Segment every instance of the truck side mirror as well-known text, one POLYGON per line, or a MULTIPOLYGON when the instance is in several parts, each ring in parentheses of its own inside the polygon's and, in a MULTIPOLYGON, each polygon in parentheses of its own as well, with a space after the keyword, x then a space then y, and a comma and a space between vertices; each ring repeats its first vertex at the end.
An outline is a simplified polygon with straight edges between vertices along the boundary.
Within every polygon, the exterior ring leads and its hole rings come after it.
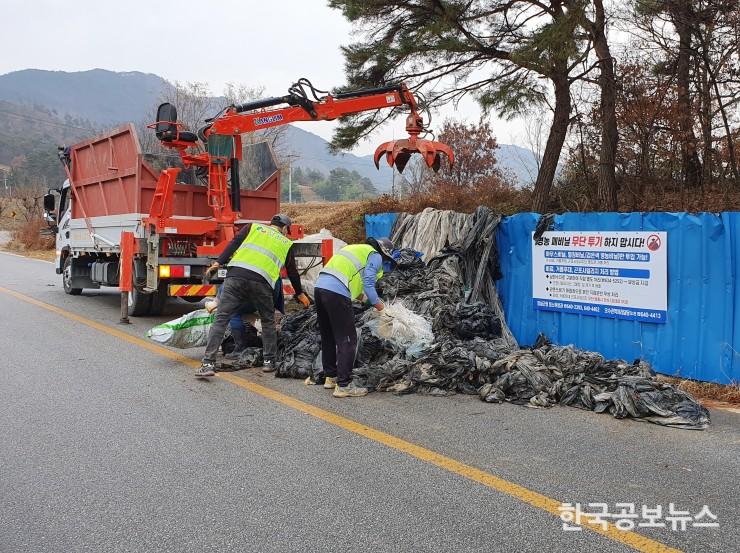
POLYGON ((43 196, 43 207, 46 212, 52 212, 55 210, 56 202, 55 196, 52 193, 48 193, 43 196))

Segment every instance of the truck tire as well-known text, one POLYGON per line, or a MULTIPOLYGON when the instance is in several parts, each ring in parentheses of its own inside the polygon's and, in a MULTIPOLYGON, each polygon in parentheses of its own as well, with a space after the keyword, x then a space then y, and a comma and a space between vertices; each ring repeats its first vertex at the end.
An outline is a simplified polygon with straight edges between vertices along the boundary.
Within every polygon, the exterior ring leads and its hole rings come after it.
POLYGON ((161 315, 164 308, 167 302, 168 298, 168 291, 166 283, 160 283, 157 292, 150 294, 151 298, 151 307, 149 311, 149 315, 157 316, 161 315))
POLYGON ((130 316, 134 316, 136 317, 148 315, 150 313, 152 302, 152 298, 153 294, 146 294, 134 286, 132 291, 128 295, 128 312, 130 316))
POLYGON ((63 285, 64 290, 66 294, 73 295, 81 295, 82 291, 82 288, 73 288, 71 285, 72 271, 72 267, 73 259, 71 255, 68 255, 65 260, 62 273, 63 285))

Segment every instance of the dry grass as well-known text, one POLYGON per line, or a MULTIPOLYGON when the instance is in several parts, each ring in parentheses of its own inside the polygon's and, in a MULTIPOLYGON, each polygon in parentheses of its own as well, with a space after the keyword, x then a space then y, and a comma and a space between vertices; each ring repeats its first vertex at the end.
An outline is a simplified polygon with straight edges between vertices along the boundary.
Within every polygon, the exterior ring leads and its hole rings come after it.
POLYGON ((306 234, 319 232, 323 228, 329 229, 333 235, 349 243, 355 243, 364 239, 364 216, 366 212, 366 202, 358 201, 354 202, 314 202, 295 204, 283 204, 282 208, 285 213, 290 216, 294 223, 302 225, 306 234))
POLYGON ((713 401, 726 403, 740 407, 740 383, 733 383, 728 385, 724 385, 671 377, 661 376, 661 379, 675 384, 678 388, 691 394, 700 401, 713 401))
POLYGON ((368 201, 368 213, 397 212, 418 213, 429 207, 437 209, 450 210, 467 213, 471 213, 479 206, 486 206, 495 212, 507 215, 529 210, 529 206, 531 202, 531 193, 527 190, 517 190, 495 182, 493 185, 470 188, 463 188, 452 186, 439 186, 425 193, 418 194, 399 200, 387 196, 383 196, 377 199, 368 201))
POLYGON ((54 251, 55 240, 53 235, 42 235, 41 231, 49 228, 40 217, 32 217, 32 218, 16 225, 11 232, 11 240, 6 246, 8 250, 21 252, 40 251, 54 251))
POLYGON ((439 187, 427 193, 415 195, 399 200, 386 195, 368 200, 348 202, 314 202, 295 204, 283 204, 283 209, 293 220, 297 224, 303 225, 307 234, 317 232, 324 228, 331 230, 333 235, 349 243, 354 243, 364 240, 364 215, 388 212, 397 212, 418 213, 429 207, 471 213, 480 205, 488 206, 494 211, 508 215, 521 211, 527 210, 530 200, 530 191, 518 190, 500 186, 492 188, 463 189, 455 187, 439 187))
MULTIPOLYGON (((656 211, 697 213, 698 212, 710 212, 735 211, 740 210, 740 194, 736 187, 715 185, 697 189, 686 189, 677 183, 663 182, 652 182, 646 179, 623 178, 618 192, 619 212, 651 212, 656 211)), ((596 204, 595 183, 588 183, 572 181, 555 183, 551 191, 548 208, 549 212, 580 211, 594 211, 596 204)))
POLYGON ((22 255, 26 257, 43 260, 46 261, 55 262, 56 258, 55 256, 55 252, 52 248, 51 250, 29 250, 23 251, 22 255))

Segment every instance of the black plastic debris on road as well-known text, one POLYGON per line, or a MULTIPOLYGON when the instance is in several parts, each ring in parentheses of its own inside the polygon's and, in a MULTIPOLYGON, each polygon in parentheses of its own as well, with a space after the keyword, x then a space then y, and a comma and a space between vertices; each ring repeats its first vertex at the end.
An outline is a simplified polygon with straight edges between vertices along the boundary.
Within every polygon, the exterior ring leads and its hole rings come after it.
MULTIPOLYGON (((408 243, 404 236, 413 235, 418 242, 431 234, 420 230, 435 227, 434 243, 423 243, 415 249, 429 251, 442 246, 426 263, 416 257, 413 250, 402 251, 396 269, 378 282, 378 289, 385 302, 400 302, 407 308, 431 321, 435 339, 425 350, 412 356, 389 341, 374 335, 365 321, 364 308, 356 306, 355 321, 358 328, 358 352, 354 375, 359 384, 372 390, 445 396, 457 393, 476 395, 483 401, 490 403, 508 402, 536 407, 563 405, 685 429, 705 429, 710 421, 709 412, 689 394, 657 378, 647 363, 604 359, 600 354, 580 350, 572 346, 554 346, 542 336, 532 348, 520 349, 505 321, 495 282, 500 276, 495 231, 502 217, 481 206, 471 215, 425 211, 420 215, 399 217, 393 239, 396 244, 408 243), (439 232, 451 239, 440 242, 439 232)), ((276 373, 278 377, 311 378, 318 383, 324 382, 320 361, 320 341, 315 307, 283 318, 276 373)))

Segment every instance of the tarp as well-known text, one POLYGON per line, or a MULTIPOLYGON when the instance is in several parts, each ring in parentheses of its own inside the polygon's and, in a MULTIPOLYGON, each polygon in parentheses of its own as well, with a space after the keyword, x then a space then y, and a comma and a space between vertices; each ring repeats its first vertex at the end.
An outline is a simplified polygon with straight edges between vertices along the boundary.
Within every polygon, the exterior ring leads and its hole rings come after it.
POLYGON ((365 231, 366 237, 380 238, 383 237, 390 237, 392 230, 397 218, 397 213, 379 213, 381 214, 365 215, 365 231))

